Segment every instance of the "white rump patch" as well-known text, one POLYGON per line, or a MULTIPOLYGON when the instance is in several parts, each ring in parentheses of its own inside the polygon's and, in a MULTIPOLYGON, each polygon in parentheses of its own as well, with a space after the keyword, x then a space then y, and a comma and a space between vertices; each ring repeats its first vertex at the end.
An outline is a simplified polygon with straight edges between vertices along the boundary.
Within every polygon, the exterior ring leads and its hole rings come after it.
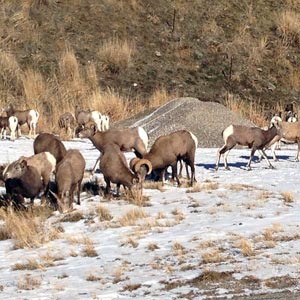
POLYGON ((148 146, 148 135, 145 130, 141 127, 138 127, 138 134, 140 138, 141 138, 144 143, 146 150, 148 146))
POLYGON ((52 173, 55 169, 56 165, 56 158, 49 152, 45 152, 46 156, 46 159, 51 163, 52 167, 52 173))
POLYGON ((197 148, 198 146, 198 139, 197 138, 193 133, 189 131, 190 134, 195 143, 195 147, 197 148))
POLYGON ((234 130, 233 129, 233 125, 231 125, 227 127, 223 132, 223 137, 224 141, 226 141, 228 137, 232 135, 234 130))

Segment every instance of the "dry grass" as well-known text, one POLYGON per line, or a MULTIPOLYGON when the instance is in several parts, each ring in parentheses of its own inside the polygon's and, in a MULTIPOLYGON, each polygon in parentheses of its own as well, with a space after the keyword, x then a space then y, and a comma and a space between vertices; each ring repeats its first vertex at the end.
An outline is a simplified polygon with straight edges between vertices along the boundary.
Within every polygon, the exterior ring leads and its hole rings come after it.
POLYGON ((125 199, 129 201, 129 202, 133 204, 141 207, 144 206, 149 206, 149 197, 143 195, 143 189, 135 188, 134 187, 131 191, 127 190, 124 191, 125 199))
POLYGON ((115 284, 121 281, 122 280, 122 276, 124 271, 122 267, 121 266, 119 267, 114 271, 114 275, 113 282, 115 284))
POLYGON ((132 62, 132 58, 134 54, 135 50, 135 46, 133 42, 126 40, 120 40, 117 38, 112 38, 103 43, 99 49, 97 54, 102 66, 102 68, 108 70, 113 73, 117 73, 122 71, 126 71, 132 62))
POLYGON ((86 277, 86 281, 90 281, 94 282, 96 281, 100 281, 103 279, 101 277, 91 274, 90 274, 86 277))
POLYGON ((143 209, 139 208, 135 208, 126 212, 119 220, 121 226, 130 226, 135 225, 138 220, 144 218, 145 218, 148 216, 143 209))
POLYGON ((244 118, 249 120, 255 124, 260 127, 263 127, 268 125, 265 117, 264 110, 264 106, 259 102, 261 101, 250 101, 252 102, 245 101, 240 98, 239 97, 232 94, 228 94, 224 101, 224 105, 229 109, 234 112, 241 115, 244 118))
POLYGON ((169 94, 165 88, 159 88, 161 89, 156 89, 150 97, 149 96, 148 103, 148 107, 151 108, 155 108, 160 106, 166 103, 171 99, 173 99, 177 97, 177 95, 171 94, 169 94))
POLYGON ((284 203, 288 204, 294 202, 294 194, 292 192, 288 191, 283 191, 285 192, 281 192, 281 195, 283 199, 284 203))
POLYGON ((152 251, 156 250, 160 248, 156 243, 149 243, 147 247, 148 250, 152 251))
POLYGON ((101 222, 104 221, 111 221, 113 218, 108 209, 103 206, 104 205, 100 205, 96 208, 96 212, 99 217, 99 219, 101 222))
POLYGON ((297 12, 293 10, 285 10, 281 12, 280 12, 276 21, 278 31, 282 38, 285 44, 290 45, 294 44, 298 44, 300 41, 300 14, 297 12))
POLYGON ((44 220, 40 217, 36 217, 33 213, 29 212, 15 212, 12 210, 8 210, 6 211, 0 210, 0 217, 4 220, 6 229, 9 235, 14 241, 14 249, 25 248, 35 248, 48 241, 57 238, 58 233, 56 228, 50 229, 45 228, 44 220))
POLYGON ((84 242, 85 244, 84 248, 82 250, 82 255, 86 257, 94 257, 98 256, 97 250, 96 252, 93 242, 93 241, 88 238, 86 238, 84 242))
POLYGON ((73 212, 69 213, 68 213, 62 216, 63 217, 59 220, 62 222, 77 222, 84 218, 83 213, 78 211, 73 212))
POLYGON ((38 260, 32 259, 28 259, 26 263, 17 263, 12 266, 12 270, 14 271, 19 270, 34 270, 38 269, 42 270, 46 267, 45 266, 37 261, 38 260))
POLYGON ((253 256, 254 254, 253 244, 250 241, 243 238, 237 242, 237 246, 241 251, 241 253, 245 256, 253 256))
POLYGON ((203 263, 217 263, 222 261, 223 260, 220 252, 218 249, 211 249, 211 250, 206 252, 202 254, 201 253, 203 263))
POLYGON ((35 278, 28 274, 26 274, 17 282, 18 289, 25 290, 33 290, 37 288, 41 285, 42 281, 42 279, 40 278, 35 278))

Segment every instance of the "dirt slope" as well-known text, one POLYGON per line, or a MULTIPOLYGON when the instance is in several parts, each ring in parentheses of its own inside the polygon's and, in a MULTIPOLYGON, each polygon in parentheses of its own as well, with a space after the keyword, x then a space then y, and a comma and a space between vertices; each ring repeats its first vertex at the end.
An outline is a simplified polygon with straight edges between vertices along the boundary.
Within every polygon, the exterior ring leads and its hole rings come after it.
POLYGON ((113 126, 119 128, 129 126, 141 126, 148 132, 150 139, 150 145, 158 136, 163 135, 182 129, 186 129, 192 132, 197 136, 199 143, 199 147, 220 147, 223 142, 221 134, 224 128, 231 124, 254 125, 247 120, 243 119, 238 115, 232 112, 222 105, 214 102, 204 102, 194 98, 190 98, 178 98, 171 101, 152 111, 149 110, 128 119, 115 124, 113 126))

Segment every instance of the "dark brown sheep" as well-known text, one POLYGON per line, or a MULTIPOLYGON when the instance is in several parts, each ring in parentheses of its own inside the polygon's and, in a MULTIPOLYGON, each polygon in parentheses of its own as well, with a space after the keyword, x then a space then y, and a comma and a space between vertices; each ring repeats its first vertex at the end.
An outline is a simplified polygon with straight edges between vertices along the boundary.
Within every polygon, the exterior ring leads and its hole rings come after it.
POLYGON ((67 151, 64 145, 59 138, 52 134, 48 133, 40 133, 35 139, 33 145, 35 155, 36 154, 43 152, 49 152, 55 157, 57 165, 61 160, 62 160, 67 151))

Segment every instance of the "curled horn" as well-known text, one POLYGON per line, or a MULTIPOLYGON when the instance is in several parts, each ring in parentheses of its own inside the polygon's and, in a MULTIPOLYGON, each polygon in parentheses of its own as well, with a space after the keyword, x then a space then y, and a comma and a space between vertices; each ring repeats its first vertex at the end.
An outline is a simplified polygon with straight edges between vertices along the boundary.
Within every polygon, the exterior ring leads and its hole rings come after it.
POLYGON ((133 157, 135 158, 131 159, 129 165, 131 170, 134 171, 134 165, 141 159, 137 157, 133 157))
POLYGON ((147 168, 148 169, 147 174, 148 176, 152 171, 152 165, 150 161, 146 159, 139 159, 133 166, 133 171, 136 173, 140 170, 141 166, 145 165, 147 168))

